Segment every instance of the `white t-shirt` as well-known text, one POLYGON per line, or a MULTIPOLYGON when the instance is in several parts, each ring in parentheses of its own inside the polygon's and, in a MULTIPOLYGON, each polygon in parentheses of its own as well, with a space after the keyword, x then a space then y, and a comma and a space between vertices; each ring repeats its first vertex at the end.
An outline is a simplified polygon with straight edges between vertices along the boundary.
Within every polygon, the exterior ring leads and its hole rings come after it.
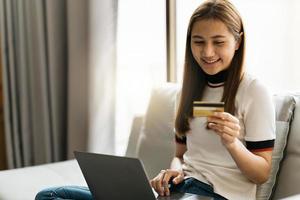
MULTIPOLYGON (((220 137, 213 131, 206 128, 207 124, 207 117, 198 117, 190 120, 190 131, 186 133, 186 140, 187 150, 183 156, 184 160, 183 169, 187 178, 192 177, 210 185, 214 188, 214 192, 219 194, 228 199, 233 200, 246 200, 255 199, 256 193, 256 184, 250 181, 240 170, 226 148, 222 143, 220 137)), ((241 127, 239 139, 248 149, 256 151, 263 150, 266 148, 272 148, 274 144, 275 134, 275 110, 271 95, 263 84, 255 78, 246 73, 237 92, 235 103, 236 110, 234 115, 238 118, 241 127)), ((215 101, 220 102, 222 97, 224 86, 214 88, 207 86, 204 91, 203 101, 215 101)))

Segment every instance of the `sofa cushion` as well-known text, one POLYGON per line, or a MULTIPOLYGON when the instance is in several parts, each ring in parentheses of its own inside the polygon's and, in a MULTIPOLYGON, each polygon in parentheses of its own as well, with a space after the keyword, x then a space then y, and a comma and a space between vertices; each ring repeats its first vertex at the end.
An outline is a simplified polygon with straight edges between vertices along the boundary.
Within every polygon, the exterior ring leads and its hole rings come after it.
POLYGON ((178 85, 169 83, 164 85, 163 87, 155 88, 152 91, 151 96, 145 116, 137 146, 137 155, 142 161, 144 165, 148 178, 152 178, 157 175, 160 170, 165 168, 169 168, 171 161, 174 156, 174 152, 175 148, 174 143, 174 111, 175 107, 174 105, 177 93, 179 89, 178 85))
POLYGON ((35 195, 42 189, 54 186, 73 185, 82 185, 86 186, 85 180, 78 165, 76 160, 69 160, 71 161, 66 161, 54 163, 31 167, 2 171, 0 173, 0 199, 17 200, 25 200, 34 199, 35 195))
MULTIPOLYGON (((273 199, 278 199, 286 197, 293 195, 300 194, 300 174, 299 170, 300 162, 300 109, 300 94, 296 94, 294 95, 296 102, 296 107, 293 122, 291 126, 290 131, 288 142, 288 145, 286 149, 286 156, 280 170, 280 173, 278 178, 278 182, 273 199)), ((300 199, 300 197, 298 195, 297 197, 300 199)))
POLYGON ((276 137, 275 144, 272 157, 272 167, 270 176, 267 182, 263 184, 258 186, 257 191, 257 200, 263 200, 270 199, 275 188, 276 181, 280 170, 281 163, 283 160, 288 137, 290 128, 290 125, 294 111, 296 102, 292 95, 275 95, 274 100, 276 111, 276 137))

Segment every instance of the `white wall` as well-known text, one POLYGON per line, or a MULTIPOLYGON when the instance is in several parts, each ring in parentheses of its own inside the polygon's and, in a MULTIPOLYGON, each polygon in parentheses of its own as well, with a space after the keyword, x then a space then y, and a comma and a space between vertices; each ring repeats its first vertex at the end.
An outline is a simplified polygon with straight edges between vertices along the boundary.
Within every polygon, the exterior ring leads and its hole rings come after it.
MULTIPOLYGON (((244 22, 246 37, 246 66, 249 72, 257 76, 267 84, 273 93, 291 91, 300 91, 300 79, 298 78, 300 73, 300 64, 298 58, 298 48, 300 45, 300 38, 296 35, 300 35, 300 12, 300 1, 294 0, 232 0, 232 2, 237 8, 241 14, 244 22)), ((189 17, 197 6, 204 1, 186 0, 177 0, 177 18, 178 22, 177 27, 178 57, 178 80, 182 81, 182 73, 185 45, 186 33, 189 17)))

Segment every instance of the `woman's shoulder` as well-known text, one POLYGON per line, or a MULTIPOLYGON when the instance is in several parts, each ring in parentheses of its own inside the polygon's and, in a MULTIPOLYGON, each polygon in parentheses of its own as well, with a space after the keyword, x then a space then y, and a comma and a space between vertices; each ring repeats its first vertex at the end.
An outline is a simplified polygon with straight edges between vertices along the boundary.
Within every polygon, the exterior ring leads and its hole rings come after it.
POLYGON ((242 93, 245 93, 249 95, 258 95, 264 93, 269 93, 269 90, 267 86, 262 80, 255 76, 251 74, 247 73, 245 73, 241 82, 239 90, 241 90, 242 93))
POLYGON ((240 84, 237 94, 236 99, 236 103, 237 107, 241 107, 246 108, 251 104, 254 102, 264 105, 267 104, 265 103, 270 104, 272 101, 272 95, 269 89, 265 83, 261 80, 255 76, 251 74, 245 74, 240 84))

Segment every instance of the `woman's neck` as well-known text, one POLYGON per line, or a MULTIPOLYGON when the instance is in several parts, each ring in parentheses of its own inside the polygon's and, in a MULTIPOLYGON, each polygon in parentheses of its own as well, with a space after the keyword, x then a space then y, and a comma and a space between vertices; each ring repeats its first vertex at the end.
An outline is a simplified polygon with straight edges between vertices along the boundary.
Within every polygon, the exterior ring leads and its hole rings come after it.
POLYGON ((218 87, 223 86, 226 80, 227 80, 228 74, 228 69, 221 71, 216 74, 212 75, 210 75, 205 73, 204 72, 205 76, 207 82, 207 85, 211 87, 218 87))

